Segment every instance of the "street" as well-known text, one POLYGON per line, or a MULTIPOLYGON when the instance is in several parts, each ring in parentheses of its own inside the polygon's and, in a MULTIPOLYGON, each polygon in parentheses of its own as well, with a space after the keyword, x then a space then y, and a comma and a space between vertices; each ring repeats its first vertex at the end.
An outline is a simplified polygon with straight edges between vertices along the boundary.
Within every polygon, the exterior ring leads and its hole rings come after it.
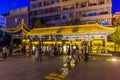
MULTIPOLYGON (((0 59, 0 80, 119 80, 120 78, 120 61, 119 57, 115 58, 118 60, 113 60, 112 62, 112 57, 93 57, 87 62, 83 61, 83 60, 77 64, 75 66, 72 70, 68 71, 68 74, 63 74, 61 70, 61 69, 65 68, 63 66, 66 62, 67 57, 68 56, 64 55, 62 56, 61 56, 50 59, 48 57, 44 56, 42 57, 42 61, 34 61, 31 57, 19 56, 8 57, 7 60, 4 60, 0 59)), ((66 70, 67 72, 67 69, 66 70)))
POLYGON ((6 59, 8 60, 1 60, 0 63, 0 80, 45 80, 44 78, 47 74, 51 73, 60 68, 61 68, 61 66, 65 63, 64 58, 66 57, 58 57, 50 59, 47 57, 43 57, 43 60, 39 62, 36 62, 32 60, 34 59, 25 57, 13 56, 15 57, 10 57, 6 59))

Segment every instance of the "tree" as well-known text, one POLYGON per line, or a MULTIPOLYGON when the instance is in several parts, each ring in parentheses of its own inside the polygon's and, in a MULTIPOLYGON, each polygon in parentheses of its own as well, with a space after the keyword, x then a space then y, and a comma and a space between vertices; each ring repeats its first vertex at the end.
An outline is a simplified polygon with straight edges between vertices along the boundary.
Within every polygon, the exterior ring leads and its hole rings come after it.
POLYGON ((113 27, 115 28, 115 32, 111 34, 110 35, 111 39, 115 42, 115 53, 116 51, 116 43, 119 47, 120 45, 120 17, 119 16, 115 16, 115 18, 114 16, 112 22, 113 20, 113 27))
POLYGON ((116 44, 120 45, 120 26, 117 26, 116 31, 114 33, 110 34, 111 38, 116 44))

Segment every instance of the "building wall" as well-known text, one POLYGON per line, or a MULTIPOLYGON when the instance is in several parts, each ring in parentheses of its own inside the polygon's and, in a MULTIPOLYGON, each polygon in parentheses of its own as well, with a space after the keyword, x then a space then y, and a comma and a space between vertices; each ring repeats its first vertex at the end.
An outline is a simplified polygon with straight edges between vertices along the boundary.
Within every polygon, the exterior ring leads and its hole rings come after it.
POLYGON ((36 17, 37 18, 42 18, 42 20, 46 23, 56 25, 56 26, 59 25, 63 24, 72 20, 78 19, 76 20, 78 20, 80 24, 87 24, 94 23, 98 23, 102 25, 108 26, 112 26, 112 20, 111 22, 112 16, 112 4, 111 0, 31 0, 30 5, 30 13, 31 17, 30 18, 36 17))
POLYGON ((6 27, 6 18, 4 16, 0 15, 0 26, 5 27, 6 27))
POLYGON ((10 15, 8 15, 6 20, 7 28, 13 28, 17 26, 17 25, 21 23, 21 22, 23 18, 25 22, 28 26, 29 24, 29 15, 28 8, 26 7, 22 8, 21 8, 14 10, 10 11, 10 15))

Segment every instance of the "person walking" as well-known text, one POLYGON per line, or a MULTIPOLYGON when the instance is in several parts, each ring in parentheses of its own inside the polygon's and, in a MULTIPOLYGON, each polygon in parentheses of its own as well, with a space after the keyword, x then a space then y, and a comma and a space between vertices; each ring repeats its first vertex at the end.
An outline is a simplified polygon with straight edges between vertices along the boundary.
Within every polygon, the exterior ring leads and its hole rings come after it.
POLYGON ((26 53, 26 47, 25 44, 22 48, 22 52, 24 56, 26 53))
POLYGON ((78 45, 76 45, 76 49, 75 53, 77 58, 77 62, 81 60, 80 59, 79 49, 78 45))
POLYGON ((38 61, 38 53, 39 55, 38 45, 35 49, 35 61, 38 61))
POLYGON ((12 56, 13 48, 13 46, 11 44, 9 47, 9 56, 12 56))
POLYGON ((4 59, 8 58, 7 57, 7 47, 5 45, 2 49, 2 54, 4 59))
POLYGON ((42 61, 42 55, 43 51, 41 47, 39 45, 38 48, 38 61, 42 61))

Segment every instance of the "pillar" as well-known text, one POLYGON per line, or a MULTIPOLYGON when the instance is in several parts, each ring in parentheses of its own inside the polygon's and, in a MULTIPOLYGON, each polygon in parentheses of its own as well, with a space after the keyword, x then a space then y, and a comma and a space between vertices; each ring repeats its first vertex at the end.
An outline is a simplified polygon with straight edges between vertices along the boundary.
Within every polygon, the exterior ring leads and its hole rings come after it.
POLYGON ((105 53, 108 53, 107 48, 107 34, 105 37, 105 53))

